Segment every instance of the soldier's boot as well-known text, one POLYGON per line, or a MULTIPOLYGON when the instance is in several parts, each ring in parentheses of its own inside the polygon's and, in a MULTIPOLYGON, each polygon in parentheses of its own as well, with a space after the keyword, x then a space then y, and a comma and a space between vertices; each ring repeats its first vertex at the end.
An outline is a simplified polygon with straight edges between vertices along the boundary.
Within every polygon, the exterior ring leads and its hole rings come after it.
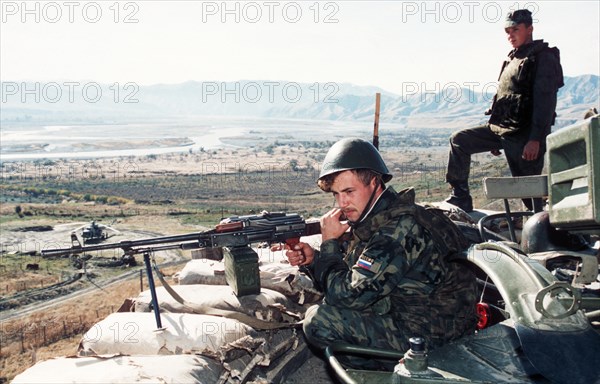
POLYGON ((473 211, 472 198, 469 192, 468 182, 460 183, 449 183, 452 187, 452 194, 444 201, 450 204, 454 205, 460 208, 466 212, 470 212, 473 211))

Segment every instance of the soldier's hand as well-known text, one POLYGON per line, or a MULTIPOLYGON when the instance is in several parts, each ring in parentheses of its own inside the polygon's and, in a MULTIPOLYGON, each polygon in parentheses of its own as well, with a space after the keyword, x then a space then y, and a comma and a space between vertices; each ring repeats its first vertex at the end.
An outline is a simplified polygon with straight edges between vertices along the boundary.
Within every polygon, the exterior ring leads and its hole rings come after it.
POLYGON ((314 258, 314 251, 311 246, 305 243, 299 242, 291 246, 286 243, 280 243, 274 244, 269 248, 273 252, 284 250, 286 250, 285 254, 289 261, 292 266, 306 265, 311 263, 314 258))
POLYGON ((292 266, 308 265, 313 262, 314 256, 314 251, 311 246, 302 242, 295 244, 291 249, 287 246, 286 256, 292 266))
POLYGON ((331 239, 336 239, 340 237, 348 230, 349 226, 348 222, 343 220, 343 213, 341 209, 337 208, 334 208, 321 217, 320 222, 322 238, 322 242, 331 239))
POLYGON ((532 161, 537 159, 539 155, 540 146, 540 142, 536 140, 529 140, 523 149, 522 158, 523 159, 527 161, 532 161))

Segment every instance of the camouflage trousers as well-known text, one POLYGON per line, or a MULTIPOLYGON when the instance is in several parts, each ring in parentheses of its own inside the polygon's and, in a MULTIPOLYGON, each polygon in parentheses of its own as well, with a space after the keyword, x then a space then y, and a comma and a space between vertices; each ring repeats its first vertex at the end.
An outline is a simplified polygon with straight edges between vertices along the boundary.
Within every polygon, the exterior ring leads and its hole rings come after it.
MULTIPOLYGON (((322 349, 336 341, 341 341, 360 346, 403 352, 409 349, 409 338, 415 336, 406 334, 398 327, 391 316, 358 311, 335 307, 327 304, 319 304, 309 308, 305 315, 303 328, 309 343, 322 349)), ((361 359, 355 359, 349 358, 344 361, 345 365, 349 365, 355 368, 371 369, 388 368, 385 363, 371 364, 361 359)))

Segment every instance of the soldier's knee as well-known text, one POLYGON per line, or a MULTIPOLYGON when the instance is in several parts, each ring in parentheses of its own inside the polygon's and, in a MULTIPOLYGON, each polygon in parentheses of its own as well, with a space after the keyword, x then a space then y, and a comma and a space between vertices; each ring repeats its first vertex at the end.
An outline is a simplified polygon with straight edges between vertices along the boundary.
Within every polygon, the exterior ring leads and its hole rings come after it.
POLYGON ((312 325, 314 317, 316 316, 317 311, 319 307, 319 305, 313 305, 306 310, 305 315, 303 322, 303 328, 305 328, 308 326, 312 325))
POLYGON ((305 313, 305 323, 329 323, 334 319, 340 317, 339 309, 333 306, 326 304, 320 304, 309 307, 305 313))
POLYGON ((462 130, 460 130, 452 133, 449 139, 449 142, 451 146, 460 146, 464 139, 466 135, 462 130))
POLYGON ((315 305, 311 307, 306 311, 303 323, 303 330, 309 343, 323 349, 332 342, 335 338, 332 333, 333 329, 332 319, 332 315, 335 317, 330 311, 331 307, 326 305, 320 304, 322 305, 315 305))

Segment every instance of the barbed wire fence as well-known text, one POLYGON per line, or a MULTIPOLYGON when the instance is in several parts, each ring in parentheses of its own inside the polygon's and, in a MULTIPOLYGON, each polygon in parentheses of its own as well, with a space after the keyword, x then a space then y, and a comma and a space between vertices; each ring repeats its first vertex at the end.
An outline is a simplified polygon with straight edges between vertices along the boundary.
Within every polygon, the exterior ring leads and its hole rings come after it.
POLYGON ((38 322, 6 322, 0 328, 0 357, 14 353, 25 353, 28 351, 34 351, 42 347, 47 346, 61 340, 76 336, 82 336, 98 321, 115 311, 115 306, 112 305, 108 307, 99 308, 90 314, 73 316, 59 320, 55 319, 45 319, 38 322))

